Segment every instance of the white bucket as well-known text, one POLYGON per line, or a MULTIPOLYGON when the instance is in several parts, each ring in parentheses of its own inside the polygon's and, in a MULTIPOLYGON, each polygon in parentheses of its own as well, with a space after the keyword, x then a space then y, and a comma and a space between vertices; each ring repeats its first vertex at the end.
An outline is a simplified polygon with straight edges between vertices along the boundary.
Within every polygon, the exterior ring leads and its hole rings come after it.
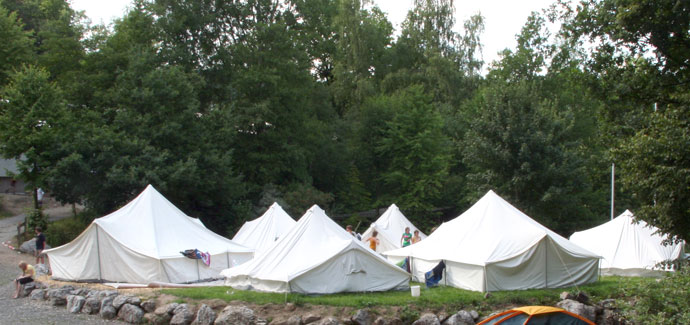
POLYGON ((420 286, 411 286, 411 295, 414 297, 419 297, 420 295, 420 286))

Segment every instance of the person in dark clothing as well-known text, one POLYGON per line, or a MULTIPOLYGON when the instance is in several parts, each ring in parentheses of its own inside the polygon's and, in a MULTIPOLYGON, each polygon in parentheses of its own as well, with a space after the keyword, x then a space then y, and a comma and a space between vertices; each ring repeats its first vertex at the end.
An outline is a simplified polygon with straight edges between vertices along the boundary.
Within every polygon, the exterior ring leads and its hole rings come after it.
POLYGON ((41 227, 37 227, 35 228, 36 238, 36 254, 36 264, 45 264, 43 250, 45 249, 46 239, 45 235, 42 233, 42 229, 41 227))

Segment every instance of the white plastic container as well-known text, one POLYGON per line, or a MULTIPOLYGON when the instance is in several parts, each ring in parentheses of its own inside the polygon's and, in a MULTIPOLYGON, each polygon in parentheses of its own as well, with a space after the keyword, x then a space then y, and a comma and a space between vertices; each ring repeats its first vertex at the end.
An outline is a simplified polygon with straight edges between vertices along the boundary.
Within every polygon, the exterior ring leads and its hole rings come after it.
POLYGON ((414 297, 419 297, 420 295, 420 286, 416 285, 418 286, 411 286, 411 295, 414 297))

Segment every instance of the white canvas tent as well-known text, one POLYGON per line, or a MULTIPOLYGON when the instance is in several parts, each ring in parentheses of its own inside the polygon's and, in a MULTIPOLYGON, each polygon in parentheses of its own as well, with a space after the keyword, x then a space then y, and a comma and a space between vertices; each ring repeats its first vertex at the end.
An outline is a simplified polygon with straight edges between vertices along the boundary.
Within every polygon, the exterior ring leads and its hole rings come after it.
MULTIPOLYGON (((366 242, 366 240, 372 236, 374 229, 378 232, 377 238, 380 240, 376 250, 379 252, 383 252, 396 249, 401 247, 401 238, 405 228, 409 227, 412 234, 418 229, 406 218, 395 204, 393 204, 362 234, 362 241, 366 242)), ((425 234, 420 231, 419 236, 423 239, 427 237, 425 234)))
POLYGON ((535 221, 508 203, 491 190, 486 195, 460 216, 443 224, 426 239, 407 247, 383 253, 392 261, 396 262, 410 256, 411 272, 417 281, 424 282, 424 273, 430 270, 441 261, 445 262, 446 270, 440 283, 464 289, 484 292, 489 291, 563 287, 582 284, 596 281, 598 277, 598 256, 574 244, 535 221))
POLYGON ((657 234, 658 228, 649 225, 640 219, 636 224, 633 215, 628 209, 622 214, 610 221, 593 228, 572 234, 570 240, 578 245, 602 256, 600 266, 602 275, 654 276, 667 269, 656 267, 658 263, 677 259, 682 252, 683 243, 665 246, 662 242, 667 239, 666 235, 657 234))
POLYGON ((239 289, 250 289, 274 292, 294 292, 310 294, 324 294, 342 292, 382 291, 407 288, 410 276, 400 268, 387 262, 385 258, 374 252, 352 236, 328 217, 322 209, 315 205, 310 209, 305 214, 290 231, 273 244, 264 254, 259 255, 249 262, 238 267, 225 270, 220 274, 226 276, 226 284, 239 289))
POLYGON ((238 265, 251 259, 253 255, 252 250, 216 234, 204 227, 198 219, 188 217, 149 185, 140 195, 119 210, 93 221, 86 230, 70 243, 46 251, 50 261, 53 277, 57 279, 81 281, 125 282, 147 284, 153 282, 182 283, 214 278, 218 278, 221 270, 238 265), (196 249, 211 254, 210 266, 206 266, 201 260, 188 258, 179 253, 187 249, 196 249))
POLYGON ((290 230, 296 223, 282 208, 277 202, 274 202, 261 217, 251 221, 245 222, 232 239, 235 242, 250 248, 255 249, 255 255, 259 255, 260 252, 271 246, 277 240, 290 230))

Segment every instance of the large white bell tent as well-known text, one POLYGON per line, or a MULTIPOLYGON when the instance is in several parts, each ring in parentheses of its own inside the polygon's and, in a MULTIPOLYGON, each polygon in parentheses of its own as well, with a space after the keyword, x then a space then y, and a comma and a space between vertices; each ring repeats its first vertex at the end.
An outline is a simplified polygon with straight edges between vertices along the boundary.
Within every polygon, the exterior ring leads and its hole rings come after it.
POLYGON ((593 282, 598 278, 598 256, 574 244, 530 218, 490 190, 488 193, 457 218, 443 224, 426 239, 407 247, 382 253, 395 263, 409 256, 411 271, 417 281, 425 282, 424 274, 442 261, 447 266, 439 283, 465 289, 484 292, 489 291, 563 287, 593 282))
MULTIPOLYGON (((383 252, 396 249, 401 247, 401 237, 406 227, 409 227, 412 234, 418 229, 406 218, 395 204, 393 204, 362 234, 362 241, 366 242, 367 239, 371 237, 374 231, 378 232, 377 238, 380 240, 376 250, 379 252, 383 252)), ((427 237, 425 234, 420 231, 419 236, 423 239, 427 237)))
POLYGON ((190 218, 149 185, 143 192, 125 206, 110 214, 94 220, 85 231, 70 243, 47 251, 54 279, 81 281, 121 282, 144 284, 155 282, 182 283, 217 278, 221 270, 241 264, 253 258, 253 250, 214 233, 206 228, 196 219, 190 218), (197 249, 201 254, 196 255, 202 259, 187 258, 180 252, 197 249))
POLYGON ((264 250, 270 246, 279 238, 290 230, 296 223, 283 209, 277 202, 272 204, 262 216, 254 220, 245 222, 232 239, 235 242, 243 245, 247 247, 255 249, 255 255, 258 255, 264 250))
POLYGON ((602 256, 600 266, 602 275, 658 276, 660 271, 671 270, 664 267, 657 267, 658 263, 677 259, 682 252, 683 242, 665 246, 662 242, 669 236, 657 233, 658 229, 641 220, 635 222, 634 215, 627 210, 611 221, 590 229, 573 233, 570 238, 571 241, 589 250, 602 256))
POLYGON ((247 263, 234 268, 224 270, 221 274, 226 277, 226 284, 238 289, 249 289, 273 292, 295 292, 309 294, 325 294, 341 292, 357 292, 380 291, 408 288, 410 275, 364 245, 329 218, 322 209, 314 204, 290 231, 273 244, 270 248, 247 263))

